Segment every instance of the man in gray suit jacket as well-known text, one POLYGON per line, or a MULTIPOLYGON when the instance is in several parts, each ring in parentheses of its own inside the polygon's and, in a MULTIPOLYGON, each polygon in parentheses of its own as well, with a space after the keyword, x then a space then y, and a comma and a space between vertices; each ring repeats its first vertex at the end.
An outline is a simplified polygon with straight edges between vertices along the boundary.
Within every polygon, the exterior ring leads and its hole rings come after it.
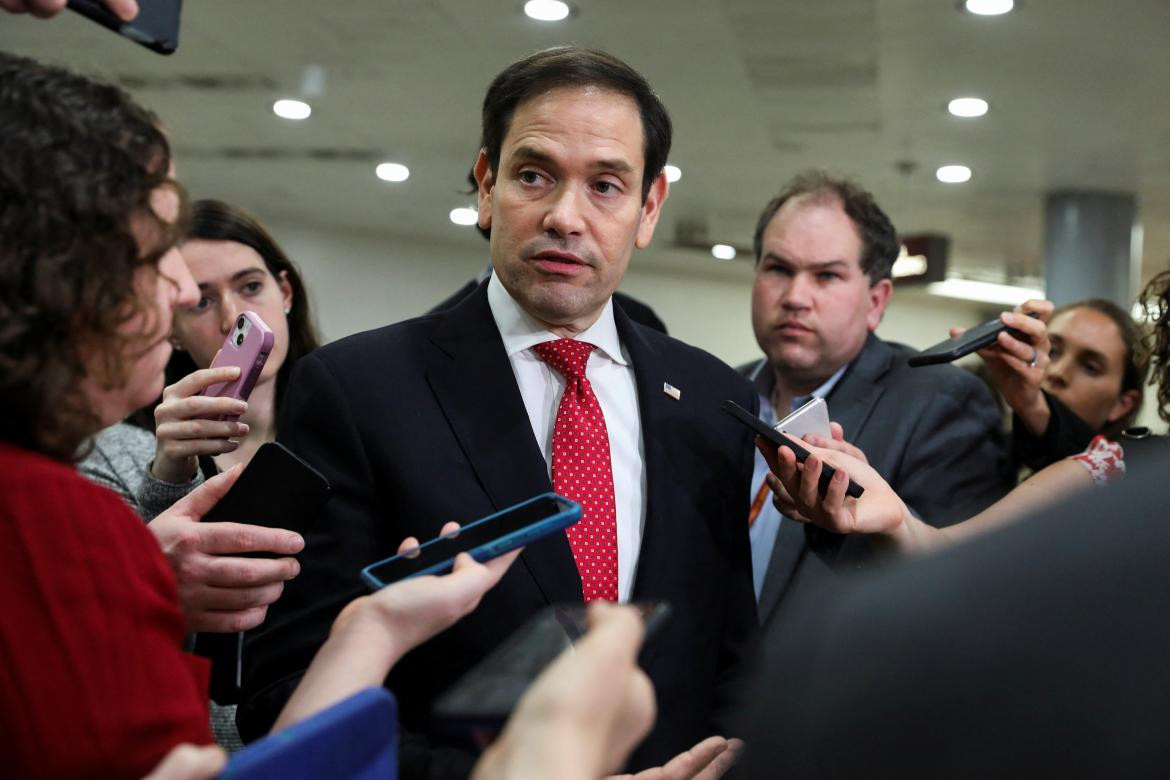
MULTIPOLYGON (((831 418, 842 426, 845 439, 862 449, 875 468, 921 518, 938 526, 961 519, 1001 497, 1013 483, 997 406, 988 388, 974 376, 952 366, 909 367, 905 362, 912 349, 883 341, 874 335, 892 293, 891 268, 900 248, 893 225, 870 194, 851 183, 816 172, 799 176, 763 209, 755 234, 756 271, 752 299, 753 330, 766 358, 742 369, 760 393, 761 417, 773 423, 814 396, 826 398, 831 418)), ((861 536, 842 537, 786 519, 774 507, 763 480, 768 467, 757 456, 750 521, 754 573, 761 623, 772 634, 779 605, 793 590, 813 587, 825 573, 858 567, 877 553, 876 541, 861 536)))

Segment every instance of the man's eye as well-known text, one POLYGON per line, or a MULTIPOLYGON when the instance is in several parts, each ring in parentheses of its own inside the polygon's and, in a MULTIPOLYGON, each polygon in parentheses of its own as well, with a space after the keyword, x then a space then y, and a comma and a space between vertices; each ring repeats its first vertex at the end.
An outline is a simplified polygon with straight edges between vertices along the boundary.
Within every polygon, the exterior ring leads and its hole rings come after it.
POLYGON ((524 183, 529 184, 536 184, 540 179, 540 175, 534 171, 528 170, 520 171, 518 178, 524 183))
POLYGON ((608 194, 616 192, 618 191, 617 185, 612 182, 606 181, 599 181, 594 184, 595 190, 602 194, 608 194))
POLYGON ((838 278, 837 274, 833 272, 819 272, 817 278, 821 281, 830 281, 834 280, 838 278))

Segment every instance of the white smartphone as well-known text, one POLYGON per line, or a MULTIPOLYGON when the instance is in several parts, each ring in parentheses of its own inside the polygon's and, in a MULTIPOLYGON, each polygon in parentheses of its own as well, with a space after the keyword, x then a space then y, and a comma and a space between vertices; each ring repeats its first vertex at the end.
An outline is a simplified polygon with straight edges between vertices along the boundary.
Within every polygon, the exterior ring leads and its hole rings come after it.
POLYGON ((828 438, 831 437, 830 420, 827 405, 823 398, 814 397, 774 425, 774 429, 798 438, 807 435, 814 435, 828 438))

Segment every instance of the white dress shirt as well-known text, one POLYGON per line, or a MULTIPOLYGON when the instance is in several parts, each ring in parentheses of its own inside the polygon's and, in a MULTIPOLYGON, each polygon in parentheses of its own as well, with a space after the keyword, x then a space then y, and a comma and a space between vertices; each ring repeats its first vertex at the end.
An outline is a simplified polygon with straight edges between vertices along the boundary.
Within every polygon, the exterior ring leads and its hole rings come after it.
MULTIPOLYGON (((628 602, 633 587, 645 518, 646 480, 639 408, 633 370, 627 353, 618 337, 611 298, 596 323, 575 338, 595 345, 586 366, 586 375, 598 400, 606 423, 613 476, 618 556, 618 597, 621 602, 628 602)), ((544 457, 551 480, 553 430, 558 406, 566 384, 561 374, 552 368, 531 349, 534 345, 561 338, 540 325, 520 307, 493 273, 487 288, 488 301, 524 402, 536 440, 544 457)))

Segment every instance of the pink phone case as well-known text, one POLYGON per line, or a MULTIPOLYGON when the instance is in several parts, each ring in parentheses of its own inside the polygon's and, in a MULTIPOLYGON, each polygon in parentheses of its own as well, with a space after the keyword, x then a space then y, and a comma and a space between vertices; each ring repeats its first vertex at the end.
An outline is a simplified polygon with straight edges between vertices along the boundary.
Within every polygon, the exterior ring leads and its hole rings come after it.
MULTIPOLYGON (((203 394, 207 396, 232 397, 246 401, 259 377, 274 343, 274 334, 257 314, 248 310, 240 314, 224 342, 211 367, 238 366, 242 371, 236 380, 210 385, 203 394)), ((222 419, 237 419, 234 415, 222 419)))

